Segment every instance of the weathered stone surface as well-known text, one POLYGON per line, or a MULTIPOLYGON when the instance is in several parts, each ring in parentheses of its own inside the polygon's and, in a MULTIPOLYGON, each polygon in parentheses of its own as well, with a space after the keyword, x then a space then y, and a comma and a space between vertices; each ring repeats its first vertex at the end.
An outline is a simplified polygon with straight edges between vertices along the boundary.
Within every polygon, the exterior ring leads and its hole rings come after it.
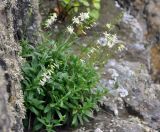
POLYGON ((136 17, 140 20, 144 19, 143 23, 147 29, 147 33, 146 33, 148 40, 160 41, 159 39, 160 23, 160 13, 159 15, 160 9, 160 1, 158 0, 133 0, 135 1, 129 0, 117 0, 120 4, 122 7, 126 7, 126 8, 131 11, 130 12, 132 15, 136 17))
POLYGON ((0 82, 2 82, 1 86, 0 87, 0 91, 2 100, 0 105, 2 110, 0 114, 1 121, 5 121, 5 123, 0 124, 0 128, 2 132, 18 131, 23 131, 22 120, 24 116, 25 109, 23 105, 23 97, 20 86, 20 72, 19 68, 17 52, 19 51, 19 47, 17 43, 15 43, 13 35, 13 29, 12 24, 13 17, 11 11, 12 6, 14 6, 14 1, 7 2, 5 1, 1 1, 0 4, 1 5, 0 14, 1 19, 0 20, 0 31, 1 29, 0 36, 0 56, 1 64, 0 62, 1 72, 1 78, 0 82))
POLYGON ((152 46, 153 46, 152 51, 151 49, 151 58, 150 63, 151 61, 151 65, 150 69, 153 77, 153 79, 155 82, 159 82, 160 80, 159 75, 160 71, 159 64, 160 52, 159 52, 157 47, 159 47, 160 43, 160 6, 160 1, 158 0, 133 0, 135 1, 129 0, 117 0, 120 4, 122 7, 126 7, 130 13, 134 16, 141 22, 141 26, 142 26, 145 32, 144 31, 144 36, 149 43, 151 47, 152 46), (154 52, 152 52, 153 51, 154 49, 154 52))
POLYGON ((17 132, 21 132, 23 131, 23 127, 22 120, 25 116, 25 109, 23 103, 23 95, 21 90, 20 81, 21 77, 20 72, 20 65, 21 59, 18 54, 20 50, 19 41, 22 37, 27 36, 25 37, 33 41, 35 37, 36 42, 37 41, 37 37, 36 33, 34 37, 33 32, 28 32, 29 28, 30 30, 30 25, 34 25, 33 28, 34 32, 38 31, 38 23, 34 23, 40 21, 38 20, 36 21, 35 14, 34 17, 31 13, 32 18, 34 18, 33 21, 30 21, 29 14, 25 15, 25 17, 21 17, 25 14, 21 14, 22 12, 29 13, 29 11, 38 12, 38 8, 32 8, 34 7, 38 4, 38 0, 32 0, 30 1, 26 0, 22 1, 18 0, 9 0, 11 1, 5 0, 0 0, 0 132, 8 132, 12 131, 17 132), (30 3, 30 7, 25 9, 21 7, 21 9, 18 5, 18 4, 22 4, 24 8, 27 1, 30 3), (18 34, 18 30, 23 32, 20 34, 18 34), (14 36, 20 35, 19 38, 18 38, 14 36), (29 35, 32 35, 32 39, 31 39, 29 35), (22 23, 19 21, 23 21, 22 23), (26 23, 28 24, 23 24, 26 23))
MULTIPOLYGON (((152 82, 149 74, 148 73, 146 66, 139 62, 130 62, 124 61, 118 62, 116 60, 114 65, 107 65, 107 69, 111 68, 116 70, 119 76, 118 75, 117 80, 119 87, 123 87, 124 88, 128 91, 128 95, 127 96, 123 98, 123 109, 125 109, 128 114, 136 116, 145 121, 148 125, 149 126, 155 129, 159 129, 160 127, 160 102, 159 97, 160 89, 160 85, 152 84, 154 82, 152 82)), ((113 96, 117 96, 117 89, 111 89, 113 96)), ((109 102, 104 104, 109 105, 110 100, 108 100, 108 101, 109 102)))
POLYGON ((14 28, 14 35, 16 40, 19 40, 23 38, 23 39, 27 39, 30 43, 34 45, 41 41, 40 32, 41 32, 40 27, 41 21, 41 17, 39 13, 39 1, 37 0, 17 0, 15 4, 14 8, 12 8, 12 11, 14 18, 13 24, 14 28))
MULTIPOLYGON (((1 66, 0 69, 0 74, 1 72, 0 77, 0 116, 1 114, 0 119, 0 131, 10 131, 10 120, 7 109, 8 95, 6 93, 5 95, 3 94, 8 92, 5 90, 7 90, 6 87, 3 87, 7 85, 6 79, 3 77, 5 77, 4 68, 3 70, 1 66)), ((1 64, 4 62, 0 62, 1 64)))
MULTIPOLYGON (((151 128, 150 128, 143 123, 143 121, 138 118, 131 116, 127 118, 124 119, 120 118, 116 118, 102 111, 99 114, 92 123, 89 124, 89 123, 82 127, 76 130, 71 131, 73 132, 159 132, 155 130, 151 128)), ((60 132, 67 132, 72 130, 63 130, 60 132)))

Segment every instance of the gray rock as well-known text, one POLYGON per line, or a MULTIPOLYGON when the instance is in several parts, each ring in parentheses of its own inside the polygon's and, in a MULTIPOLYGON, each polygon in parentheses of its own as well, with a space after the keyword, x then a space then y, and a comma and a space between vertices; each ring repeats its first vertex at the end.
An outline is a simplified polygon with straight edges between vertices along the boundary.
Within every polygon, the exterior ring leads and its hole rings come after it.
POLYGON ((159 129, 160 127, 160 102, 159 97, 160 95, 158 91, 160 91, 160 85, 158 85, 152 84, 152 82, 149 74, 148 74, 146 66, 141 64, 140 62, 132 62, 124 61, 118 62, 114 61, 115 65, 107 65, 107 69, 112 67, 114 69, 118 72, 119 76, 117 79, 118 85, 127 89, 128 91, 129 92, 127 97, 123 97, 125 108, 127 112, 131 115, 133 115, 139 117, 139 118, 144 120, 144 121, 149 124, 147 125, 155 129, 159 129), (132 76, 128 76, 127 72, 130 71, 133 73, 132 76), (124 73, 120 73, 123 71, 124 71, 124 73))

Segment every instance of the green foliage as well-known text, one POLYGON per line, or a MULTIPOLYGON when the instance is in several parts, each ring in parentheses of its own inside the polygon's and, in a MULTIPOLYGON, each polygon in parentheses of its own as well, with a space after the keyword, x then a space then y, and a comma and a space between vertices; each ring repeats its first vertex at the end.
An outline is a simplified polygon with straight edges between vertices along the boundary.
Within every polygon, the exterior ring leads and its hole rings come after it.
POLYGON ((23 80, 21 81, 24 94, 25 104, 27 111, 26 120, 24 121, 26 126, 29 129, 33 131, 37 131, 45 129, 49 132, 52 132, 56 126, 67 125, 77 126, 78 124, 82 124, 92 118, 94 108, 96 108, 97 102, 104 93, 104 92, 96 89, 97 84, 99 79, 99 76, 92 65, 81 61, 78 56, 71 54, 70 49, 70 44, 66 43, 57 42, 48 40, 44 40, 44 41, 35 48, 34 48, 25 41, 22 41, 22 51, 21 56, 27 60, 22 67, 23 80))
POLYGON ((83 11, 85 10, 89 12, 90 12, 90 14, 94 19, 98 19, 99 18, 100 2, 102 0, 64 0, 60 1, 62 5, 65 9, 65 10, 69 11, 69 12, 74 14, 78 12, 83 10, 83 11))

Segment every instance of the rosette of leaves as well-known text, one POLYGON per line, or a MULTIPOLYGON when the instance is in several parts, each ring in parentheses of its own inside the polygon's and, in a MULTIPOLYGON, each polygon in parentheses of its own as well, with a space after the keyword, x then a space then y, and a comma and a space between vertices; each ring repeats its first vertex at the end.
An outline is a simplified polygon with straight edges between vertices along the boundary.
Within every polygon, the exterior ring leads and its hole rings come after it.
POLYGON ((85 63, 80 60, 76 55, 71 54, 69 47, 67 43, 57 43, 53 41, 46 40, 35 48, 31 46, 25 41, 22 42, 22 57, 26 59, 26 62, 23 64, 22 69, 23 80, 21 81, 24 95, 26 110, 27 108, 26 118, 24 122, 25 128, 31 131, 35 131, 46 130, 49 132, 54 131, 56 126, 66 125, 77 126, 78 124, 82 124, 90 119, 93 115, 93 110, 97 107, 97 102, 101 97, 104 93, 100 91, 95 88, 99 80, 99 76, 91 64, 85 63), (52 64, 52 71, 50 77, 43 86, 39 83, 45 71, 50 70, 52 64))

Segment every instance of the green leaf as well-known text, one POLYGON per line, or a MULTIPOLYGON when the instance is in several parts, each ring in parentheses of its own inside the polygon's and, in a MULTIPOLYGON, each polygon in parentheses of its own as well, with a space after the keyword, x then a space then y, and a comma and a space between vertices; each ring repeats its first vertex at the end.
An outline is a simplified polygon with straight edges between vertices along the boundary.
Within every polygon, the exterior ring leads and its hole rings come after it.
POLYGON ((36 109, 34 108, 36 107, 30 107, 30 109, 34 114, 38 116, 39 115, 39 111, 36 109))
POLYGON ((69 0, 64 0, 62 1, 66 3, 64 4, 67 4, 71 1, 69 0))
POLYGON ((56 110, 56 114, 57 113, 59 118, 61 119, 63 117, 60 111, 56 110))
POLYGON ((43 125, 47 125, 46 124, 45 120, 38 117, 37 118, 38 122, 39 120, 43 125))
POLYGON ((83 125, 83 123, 84 125, 83 120, 81 115, 78 115, 78 119, 79 119, 81 125, 83 125))
POLYGON ((50 122, 52 118, 52 116, 51 111, 47 113, 47 121, 50 122))
POLYGON ((49 112, 51 108, 50 109, 50 105, 47 105, 44 110, 44 114, 45 113, 49 112))
POLYGON ((89 122, 89 120, 87 116, 83 116, 83 120, 86 122, 89 122))
POLYGON ((74 115, 73 118, 72 122, 72 126, 77 126, 78 122, 77 117, 77 115, 74 115))
POLYGON ((85 6, 89 6, 89 2, 85 0, 81 0, 81 3, 85 6))
POLYGON ((94 2, 93 4, 96 9, 100 9, 100 3, 98 2, 94 2))
POLYGON ((34 126, 34 130, 37 131, 43 127, 43 124, 42 123, 38 123, 34 126))
POLYGON ((93 118, 93 112, 88 110, 86 112, 85 110, 85 115, 86 115, 91 118, 93 118))

